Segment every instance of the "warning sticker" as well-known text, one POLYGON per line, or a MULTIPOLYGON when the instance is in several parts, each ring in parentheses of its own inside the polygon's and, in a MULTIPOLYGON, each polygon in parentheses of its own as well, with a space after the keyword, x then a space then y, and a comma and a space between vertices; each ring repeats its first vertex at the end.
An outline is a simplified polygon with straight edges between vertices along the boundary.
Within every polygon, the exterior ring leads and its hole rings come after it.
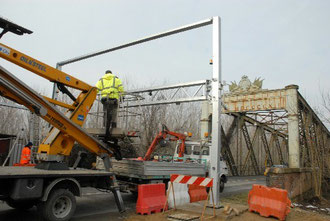
POLYGON ((0 45, 0 52, 6 54, 6 55, 10 55, 10 49, 9 49, 5 47, 0 45))

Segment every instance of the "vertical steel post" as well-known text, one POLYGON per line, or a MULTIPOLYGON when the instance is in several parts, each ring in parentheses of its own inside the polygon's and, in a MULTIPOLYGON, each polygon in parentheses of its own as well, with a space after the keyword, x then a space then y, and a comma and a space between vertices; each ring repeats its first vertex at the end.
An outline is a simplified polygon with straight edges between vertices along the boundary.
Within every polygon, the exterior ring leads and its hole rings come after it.
MULTIPOLYGON (((57 87, 57 83, 55 82, 54 81, 52 95, 52 99, 57 100, 58 98, 57 87)), ((61 71, 62 70, 62 66, 58 64, 56 64, 56 69, 61 71)))
POLYGON ((55 81, 53 84, 52 98, 52 99, 57 100, 57 93, 56 92, 57 88, 57 84, 55 81))
POLYGON ((209 139, 204 136, 205 134, 210 132, 209 124, 210 108, 209 101, 207 100, 202 102, 202 110, 200 124, 200 136, 201 140, 209 139))
POLYGON ((221 96, 220 86, 221 82, 221 55, 220 53, 221 49, 220 28, 221 30, 220 21, 220 17, 213 17, 212 27, 213 35, 213 67, 212 90, 212 135, 212 146, 210 152, 210 159, 211 163, 210 168, 210 176, 215 180, 213 181, 215 190, 214 193, 215 205, 220 205, 219 198, 219 186, 220 164, 221 142, 221 125, 220 120, 221 108, 221 104, 220 100, 221 96))

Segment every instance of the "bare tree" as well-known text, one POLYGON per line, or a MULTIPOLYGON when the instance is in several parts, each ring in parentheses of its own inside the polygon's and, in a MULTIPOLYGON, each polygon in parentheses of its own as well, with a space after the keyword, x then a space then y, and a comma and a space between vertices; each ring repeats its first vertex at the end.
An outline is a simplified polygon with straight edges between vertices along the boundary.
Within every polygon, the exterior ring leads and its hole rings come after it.
MULTIPOLYGON (((0 133, 15 135, 23 128, 23 129, 27 129, 28 122, 26 117, 26 113, 24 113, 28 111, 24 110, 10 107, 3 106, 0 106, 0 133)), ((14 102, 7 99, 3 97, 0 97, 0 101, 5 104, 11 105, 15 104, 14 102)))
POLYGON ((330 125, 330 91, 322 91, 321 94, 321 105, 319 113, 318 113, 321 117, 324 122, 327 126, 329 129, 330 125))

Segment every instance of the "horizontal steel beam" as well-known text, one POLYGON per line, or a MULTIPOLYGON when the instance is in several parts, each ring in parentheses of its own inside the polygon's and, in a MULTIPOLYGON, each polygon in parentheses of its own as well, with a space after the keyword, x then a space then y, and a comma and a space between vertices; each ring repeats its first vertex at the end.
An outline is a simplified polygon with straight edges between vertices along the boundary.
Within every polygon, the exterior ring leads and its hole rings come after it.
POLYGON ((157 91, 162 90, 175 89, 185 87, 190 87, 204 85, 208 85, 210 82, 210 80, 199 80, 201 81, 197 81, 185 83, 171 85, 167 86, 163 86, 147 88, 141 89, 129 90, 125 93, 130 94, 143 93, 157 91))
POLYGON ((136 103, 136 104, 123 104, 122 103, 121 108, 130 108, 137 107, 148 106, 159 105, 172 104, 176 104, 192 102, 198 102, 208 100, 207 97, 208 96, 201 96, 197 97, 189 98, 184 98, 172 100, 153 101, 148 102, 144 102, 140 104, 136 103))
POLYGON ((111 52, 125 48, 139 44, 146 42, 164 37, 186 31, 198 28, 212 24, 213 19, 211 18, 199 22, 184 26, 174 29, 160 33, 143 38, 130 42, 114 47, 107 49, 87 54, 63 61, 57 63, 58 66, 62 66, 79 61, 111 52))

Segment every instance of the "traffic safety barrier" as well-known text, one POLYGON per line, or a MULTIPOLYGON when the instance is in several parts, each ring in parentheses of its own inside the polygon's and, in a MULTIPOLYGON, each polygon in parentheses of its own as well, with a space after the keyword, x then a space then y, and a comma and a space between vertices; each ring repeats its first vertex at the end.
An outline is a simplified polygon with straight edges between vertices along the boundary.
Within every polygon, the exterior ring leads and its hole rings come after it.
POLYGON ((206 200, 208 195, 206 189, 206 187, 194 185, 189 185, 189 190, 188 190, 190 198, 190 202, 196 202, 206 200))
POLYGON ((200 177, 194 176, 180 175, 176 174, 172 174, 170 178, 170 181, 173 183, 178 183, 194 185, 206 187, 213 187, 213 179, 211 178, 200 177))
MULTIPOLYGON (((203 220, 204 215, 207 203, 210 197, 210 195, 212 196, 213 212, 213 216, 209 218, 211 218, 215 217, 215 208, 213 190, 213 179, 211 178, 199 177, 195 176, 191 176, 175 174, 171 174, 170 179, 169 186, 167 192, 166 198, 166 202, 164 206, 164 210, 165 212, 165 208, 169 202, 169 198, 171 190, 172 190, 172 194, 174 205, 174 209, 176 209, 176 204, 175 189, 177 185, 173 185, 176 184, 183 184, 187 185, 188 184, 192 186, 196 186, 203 187, 205 192, 206 192, 205 188, 209 186, 210 190, 205 199, 206 200, 204 206, 203 211, 201 216, 201 220, 203 220)), ((198 190, 198 188, 195 189, 198 190)))
POLYGON ((32 167, 36 166, 36 164, 25 164, 15 163, 17 164, 13 164, 13 166, 19 166, 32 167))
MULTIPOLYGON (((173 187, 175 198, 175 202, 177 206, 184 205, 188 203, 190 203, 190 197, 188 193, 188 189, 187 184, 173 183, 173 187)), ((174 208, 174 201, 173 194, 170 194, 167 201, 168 201, 168 206, 172 208, 174 208)), ((171 185, 171 184, 172 183, 168 182, 168 190, 167 190, 168 192, 171 185)))
POLYGON ((148 214, 160 212, 164 209, 164 210, 168 210, 165 204, 166 200, 165 191, 165 185, 166 184, 163 183, 159 184, 143 184, 138 186, 138 198, 136 206, 136 213, 144 215, 144 214, 148 214))
POLYGON ((285 220, 285 218, 290 211, 291 202, 288 197, 287 190, 276 188, 270 188, 262 185, 258 185, 254 184, 251 191, 250 191, 248 196, 249 212, 253 211, 258 213, 262 216, 267 217, 271 216, 279 218, 281 220, 285 220))

